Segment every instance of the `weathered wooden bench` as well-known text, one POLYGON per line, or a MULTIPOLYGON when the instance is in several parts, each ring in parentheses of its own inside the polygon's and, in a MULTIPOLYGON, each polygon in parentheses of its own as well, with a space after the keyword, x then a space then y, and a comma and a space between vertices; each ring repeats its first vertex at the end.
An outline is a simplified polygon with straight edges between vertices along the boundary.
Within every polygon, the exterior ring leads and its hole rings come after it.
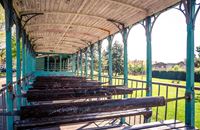
POLYGON ((110 112, 95 113, 76 115, 64 116, 60 116, 48 118, 46 116, 46 118, 28 119, 24 120, 16 121, 14 125, 15 127, 15 129, 19 130, 33 128, 44 127, 48 127, 57 125, 68 124, 86 122, 93 122, 99 120, 111 119, 116 118, 130 116, 143 115, 145 119, 151 117, 152 113, 152 111, 150 110, 142 109, 138 109, 136 110, 116 111, 112 112, 110 112))
POLYGON ((134 89, 132 88, 118 87, 114 87, 108 88, 110 87, 105 88, 101 87, 102 88, 86 89, 61 89, 55 90, 57 89, 39 90, 31 90, 27 91, 26 97, 29 102, 44 101, 62 100, 76 99, 89 98, 90 98, 109 97, 115 95, 130 94, 132 93, 134 89))
POLYGON ((76 115, 92 113, 105 112, 121 111, 122 110, 127 111, 125 110, 136 109, 145 108, 161 106, 165 105, 165 101, 164 97, 147 97, 143 98, 121 99, 110 100, 92 101, 83 102, 63 103, 57 103, 53 104, 41 105, 25 106, 21 107, 20 113, 20 117, 21 119, 34 118, 51 117, 65 115, 76 115))
POLYGON ((103 84, 102 82, 92 81, 58 81, 56 82, 50 81, 48 82, 34 82, 32 85, 33 88, 48 87, 58 87, 67 86, 65 87, 69 86, 73 86, 72 85, 76 86, 81 85, 79 86, 83 85, 87 86, 85 85, 99 85, 103 84))

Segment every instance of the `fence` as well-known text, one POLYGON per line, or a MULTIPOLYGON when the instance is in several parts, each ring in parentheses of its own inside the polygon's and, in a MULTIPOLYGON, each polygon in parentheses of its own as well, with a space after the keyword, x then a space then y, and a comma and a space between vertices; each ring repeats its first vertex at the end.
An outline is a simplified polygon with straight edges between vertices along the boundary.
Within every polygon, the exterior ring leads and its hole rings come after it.
MULTIPOLYGON (((153 113, 151 119, 152 122, 157 121, 172 119, 181 121, 185 122, 185 86, 183 85, 166 83, 154 82, 152 82, 152 96, 163 96, 165 97, 167 102, 165 106, 153 108, 152 111, 153 113)), ((129 79, 128 80, 128 87, 131 88, 135 88, 138 90, 133 92, 133 93, 128 95, 128 98, 145 97, 146 95, 146 81, 141 80, 129 79)), ((196 115, 195 117, 196 121, 196 125, 199 129, 200 127, 200 87, 195 87, 195 95, 196 99, 195 106, 196 115)), ((131 125, 139 124, 144 123, 144 119, 141 116, 137 117, 130 117, 126 118, 127 123, 131 125)), ((123 85, 124 79, 119 77, 113 77, 113 85, 123 85)), ((107 82, 109 81, 109 77, 107 76, 102 76, 102 80, 103 82, 107 82)), ((114 100, 115 99, 123 98, 123 95, 113 96, 114 100)), ((95 79, 97 80, 99 76, 95 75, 95 79)))
MULTIPOLYGON (((0 90, 0 110, 1 108, 0 115, 0 130, 6 130, 6 123, 7 125, 6 117, 7 115, 8 117, 9 113, 7 113, 6 104, 6 93, 7 91, 6 86, 7 85, 3 84, 0 90)), ((17 107, 17 98, 21 98, 20 96, 22 95, 17 95, 17 83, 18 85, 18 86, 22 88, 23 86, 27 86, 28 85, 30 80, 33 76, 31 73, 30 75, 26 76, 26 77, 21 79, 18 81, 13 82, 12 85, 14 98, 13 99, 13 110, 16 111, 17 107)), ((14 120, 15 120, 19 117, 15 116, 14 116, 14 120)), ((14 115, 14 111, 13 113, 14 115)), ((10 114, 12 115, 12 113, 10 114)))

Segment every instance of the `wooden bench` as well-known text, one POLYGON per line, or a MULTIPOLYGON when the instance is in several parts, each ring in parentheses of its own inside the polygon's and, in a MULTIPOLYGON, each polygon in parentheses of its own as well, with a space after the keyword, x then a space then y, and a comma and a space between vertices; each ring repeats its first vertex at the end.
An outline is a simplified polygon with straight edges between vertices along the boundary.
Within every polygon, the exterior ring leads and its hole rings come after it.
POLYGON ((22 120, 30 118, 35 118, 50 117, 66 115, 76 115, 94 113, 109 112, 120 111, 124 111, 133 109, 137 109, 153 107, 161 106, 165 105, 165 101, 164 97, 147 97, 143 98, 123 99, 108 100, 94 101, 81 102, 65 103, 56 103, 44 105, 23 106, 22 105, 20 112, 20 117, 22 120))
POLYGON ((131 110, 121 111, 110 112, 96 113, 84 114, 80 115, 62 116, 47 118, 28 119, 24 120, 16 121, 14 125, 16 130, 20 129, 19 130, 31 128, 46 127, 48 127, 58 125, 68 124, 86 122, 93 122, 99 120, 111 119, 116 118, 130 116, 142 115, 146 118, 147 118, 151 117, 152 113, 152 111, 144 109, 139 109, 135 110, 131 110))
POLYGON ((103 88, 84 89, 61 89, 55 90, 57 89, 41 90, 31 90, 27 91, 26 97, 29 102, 44 101, 62 100, 74 99, 91 98, 108 97, 115 95, 132 94, 132 93, 134 89, 132 88, 115 87, 109 88, 110 87, 106 88, 101 87, 103 88))

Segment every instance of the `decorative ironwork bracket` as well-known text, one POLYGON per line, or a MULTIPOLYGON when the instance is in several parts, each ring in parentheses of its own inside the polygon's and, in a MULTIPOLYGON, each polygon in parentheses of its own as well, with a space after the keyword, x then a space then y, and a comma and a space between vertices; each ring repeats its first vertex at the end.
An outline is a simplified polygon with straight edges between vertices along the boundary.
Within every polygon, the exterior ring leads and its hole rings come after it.
POLYGON ((24 23, 23 28, 25 28, 26 24, 33 18, 39 15, 43 15, 44 13, 27 13, 27 14, 22 14, 20 17, 21 20, 26 23, 24 23), (27 20, 24 21, 24 20, 21 19, 23 18, 24 16, 30 16, 27 20), (31 15, 31 16, 30 15, 31 15))
MULTIPOLYGON (((186 20, 187 25, 190 21, 190 13, 188 9, 189 4, 191 4, 191 2, 188 3, 187 0, 181 0, 181 1, 178 8, 174 8, 176 9, 182 12, 182 14, 185 16, 186 20)), ((195 3, 196 7, 197 5, 197 10, 196 8, 195 13, 193 17, 192 18, 193 29, 194 27, 195 29, 195 23, 197 15, 200 9, 200 3, 195 3)))
POLYGON ((120 30, 123 30, 121 29, 125 28, 125 24, 115 20, 111 19, 108 19, 106 20, 112 23, 120 30))
MULTIPOLYGON (((162 13, 158 13, 156 14, 155 14, 151 16, 148 17, 150 17, 152 21, 151 20, 150 31, 149 29, 151 35, 152 33, 152 31, 154 26, 157 19, 160 15, 162 13)), ((146 19, 144 19, 144 20, 139 23, 144 27, 144 28, 147 33, 148 30, 148 25, 146 21, 146 19)))

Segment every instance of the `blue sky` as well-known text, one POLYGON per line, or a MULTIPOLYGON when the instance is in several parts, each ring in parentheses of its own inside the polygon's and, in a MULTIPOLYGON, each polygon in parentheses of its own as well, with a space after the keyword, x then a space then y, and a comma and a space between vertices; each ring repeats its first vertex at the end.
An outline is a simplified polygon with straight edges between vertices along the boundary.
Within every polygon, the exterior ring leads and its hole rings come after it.
MULTIPOLYGON (((162 13, 158 18, 154 26, 152 34, 152 60, 155 61, 166 62, 175 63, 181 61, 183 61, 186 57, 186 25, 185 18, 182 13, 178 10, 174 9, 171 9, 167 11, 162 13)), ((129 60, 145 60, 146 58, 146 39, 144 29, 140 24, 138 24, 131 29, 128 40, 128 56, 129 60)), ((200 45, 200 13, 199 13, 196 20, 195 29, 195 48, 200 45)), ((122 42, 122 38, 120 34, 116 34, 115 38, 114 36, 114 41, 117 40, 121 42, 122 42)), ((106 40, 103 43, 104 48, 107 44, 106 40)))

